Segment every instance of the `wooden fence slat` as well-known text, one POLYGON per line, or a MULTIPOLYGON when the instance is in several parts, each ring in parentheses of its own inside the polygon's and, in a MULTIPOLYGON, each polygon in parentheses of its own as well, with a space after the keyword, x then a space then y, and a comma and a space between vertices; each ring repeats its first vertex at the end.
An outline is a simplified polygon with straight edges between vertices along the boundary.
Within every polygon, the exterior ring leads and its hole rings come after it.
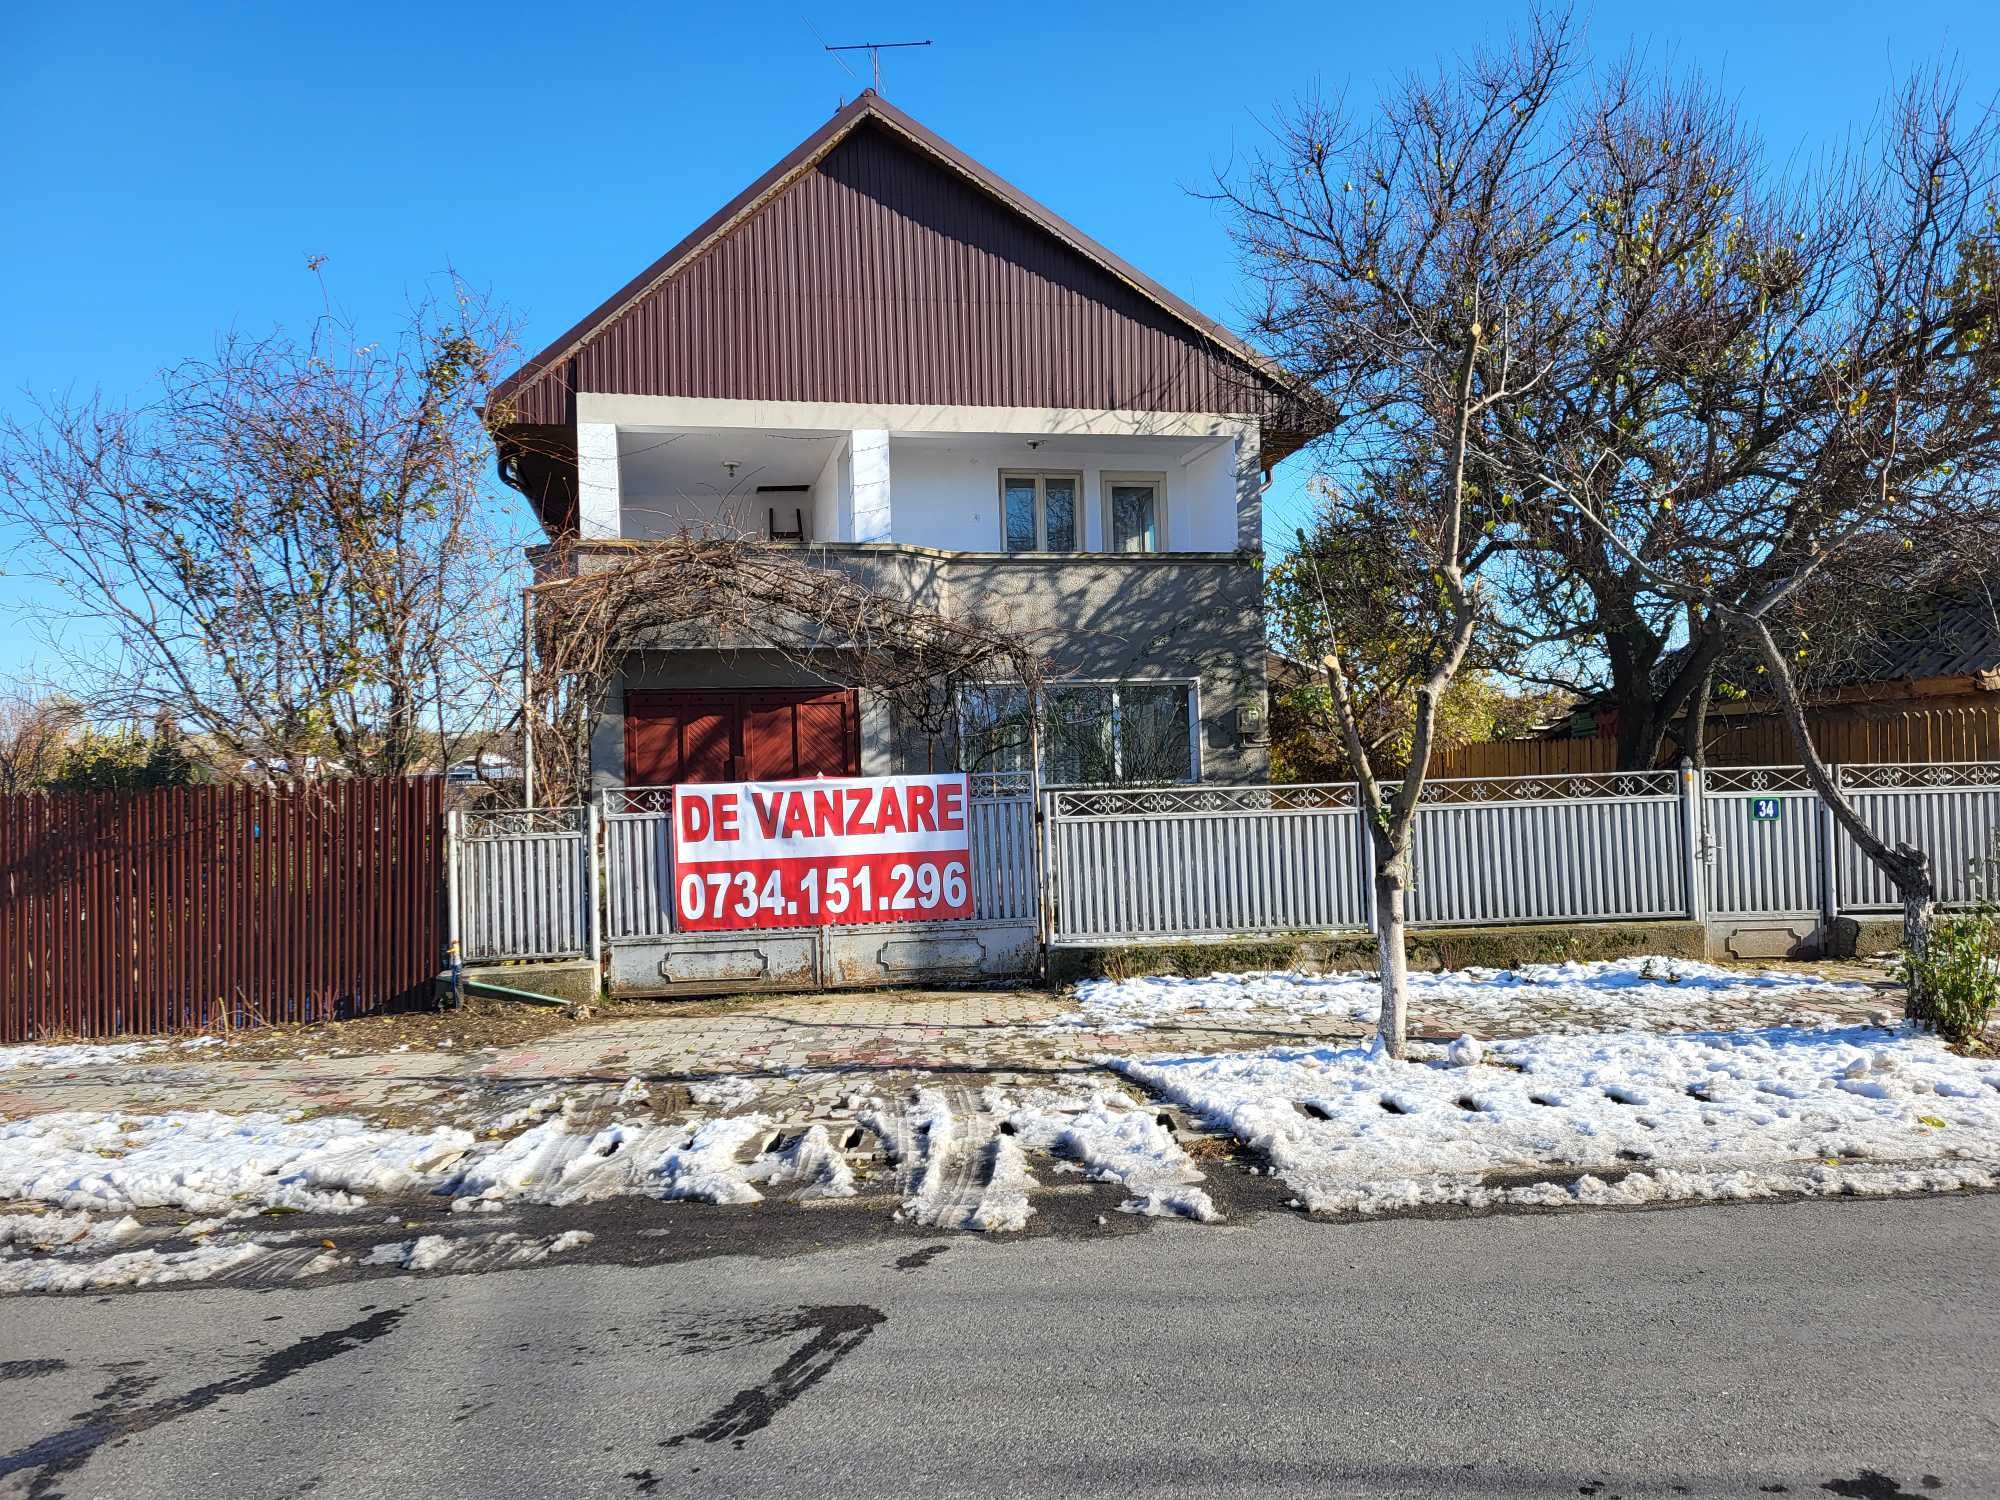
MULTIPOLYGON (((1855 764, 1903 764, 2000 760, 2000 704, 1959 704, 1934 707, 1887 703, 1815 710, 1808 715, 1816 747, 1825 761, 1855 764)), ((1438 752, 1430 774, 1439 777, 1558 775, 1616 770, 1616 739, 1602 736, 1589 739, 1495 741, 1465 745, 1438 752)), ((1796 764, 1798 759, 1784 724, 1769 717, 1718 716, 1709 722, 1708 763, 1716 767, 1796 764)), ((1668 745, 1669 764, 1678 759, 1678 751, 1668 745)))

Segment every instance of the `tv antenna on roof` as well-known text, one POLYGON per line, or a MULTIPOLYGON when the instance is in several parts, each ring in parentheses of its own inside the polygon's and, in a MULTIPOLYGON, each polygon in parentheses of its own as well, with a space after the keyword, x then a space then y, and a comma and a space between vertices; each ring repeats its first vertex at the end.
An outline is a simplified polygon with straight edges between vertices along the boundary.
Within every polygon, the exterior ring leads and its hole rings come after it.
POLYGON ((877 93, 881 93, 881 79, 880 52, 886 49, 924 47, 932 46, 932 40, 926 39, 921 41, 871 42, 858 44, 826 45, 823 50, 836 54, 854 51, 865 51, 869 53, 873 79, 873 87, 877 93))

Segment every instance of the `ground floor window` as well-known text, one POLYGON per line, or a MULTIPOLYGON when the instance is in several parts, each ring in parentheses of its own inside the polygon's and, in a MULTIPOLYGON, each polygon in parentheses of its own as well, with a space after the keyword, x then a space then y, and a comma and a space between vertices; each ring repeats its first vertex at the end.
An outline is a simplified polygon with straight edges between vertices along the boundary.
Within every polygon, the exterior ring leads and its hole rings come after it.
MULTIPOLYGON (((1191 682, 1069 682, 1053 682, 1044 689, 1039 738, 1041 779, 1047 785, 1135 785, 1197 782, 1199 778, 1196 688, 1191 682)), ((961 700, 961 738, 965 768, 972 771, 1023 771, 1029 767, 1031 741, 1025 692, 1016 686, 970 689, 961 700)))

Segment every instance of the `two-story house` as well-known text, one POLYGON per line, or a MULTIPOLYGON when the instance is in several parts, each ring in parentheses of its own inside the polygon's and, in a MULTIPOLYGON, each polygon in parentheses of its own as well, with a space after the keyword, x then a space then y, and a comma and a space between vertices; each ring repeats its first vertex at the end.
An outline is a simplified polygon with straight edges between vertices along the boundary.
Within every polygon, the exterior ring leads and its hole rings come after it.
MULTIPOLYGON (((1294 389, 1251 348, 1057 216, 870 92, 843 108, 729 204, 508 379, 494 393, 502 474, 532 502, 551 536, 574 536, 565 566, 682 533, 738 535, 863 570, 881 586, 912 589, 941 611, 967 610, 1037 632, 1049 642, 1040 768, 1044 782, 1259 780, 1266 775, 1264 636, 1260 604, 1261 496, 1271 466, 1309 436, 1294 389)), ((591 748, 598 786, 925 769, 886 708, 861 690, 780 654, 661 649, 632 653, 609 691, 591 748)), ((1023 769, 1018 742, 988 742, 983 769, 1023 769)), ((967 702, 968 723, 1007 719, 1006 703, 967 702)))

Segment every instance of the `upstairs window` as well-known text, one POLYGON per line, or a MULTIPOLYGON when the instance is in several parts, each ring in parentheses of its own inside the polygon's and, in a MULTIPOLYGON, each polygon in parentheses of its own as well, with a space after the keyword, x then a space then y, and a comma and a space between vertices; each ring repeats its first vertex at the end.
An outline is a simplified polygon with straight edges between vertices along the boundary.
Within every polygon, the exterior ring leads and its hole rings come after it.
POLYGON ((1163 550, 1165 522, 1165 484, 1162 476, 1107 474, 1103 476, 1106 539, 1110 552, 1151 553, 1163 550))
POLYGON ((1078 496, 1082 485, 1078 474, 1009 471, 1001 475, 1005 548, 1009 553, 1036 552, 1068 553, 1078 549, 1078 496))

